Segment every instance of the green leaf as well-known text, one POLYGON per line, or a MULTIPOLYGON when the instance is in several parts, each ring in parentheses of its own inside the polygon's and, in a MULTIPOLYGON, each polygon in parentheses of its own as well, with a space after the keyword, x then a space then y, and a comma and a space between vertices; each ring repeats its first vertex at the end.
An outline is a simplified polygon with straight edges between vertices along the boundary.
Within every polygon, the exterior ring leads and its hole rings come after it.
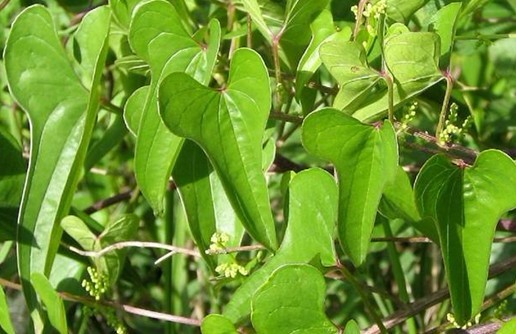
POLYGON ((186 72, 202 83, 208 84, 220 44, 220 25, 215 19, 210 22, 210 35, 207 49, 190 36, 181 23, 181 19, 175 8, 168 1, 154 0, 138 5, 134 10, 129 33, 129 41, 136 54, 148 62, 151 70, 151 81, 138 125, 135 158, 135 172, 137 181, 144 195, 157 215, 162 215, 164 208, 164 196, 172 168, 184 139, 179 138, 168 131, 159 116, 157 104, 157 89, 162 79, 168 74, 175 72, 186 72))
POLYGON ((186 74, 174 73, 165 78, 160 88, 160 109, 164 122, 174 134, 193 140, 203 148, 226 189, 226 193, 239 217, 251 236, 270 249, 276 249, 276 238, 265 178, 262 171, 262 141, 271 103, 270 97, 269 78, 264 63, 257 53, 249 49, 239 49, 234 54, 231 62, 229 84, 224 88, 216 91, 203 86, 186 74))
POLYGON ((137 135, 140 121, 145 104, 145 102, 149 92, 149 86, 142 86, 136 90, 130 95, 125 104, 124 109, 123 117, 128 130, 135 136, 137 135))
POLYGON ((342 36, 339 38, 348 39, 351 35, 351 28, 345 28, 341 31, 336 33, 331 12, 327 10, 323 10, 320 14, 312 23, 310 26, 312 33, 312 38, 309 45, 306 49, 299 63, 296 73, 296 92, 298 96, 307 82, 311 78, 313 74, 321 65, 321 59, 319 55, 320 46, 326 39, 333 35, 337 35, 342 36))
MULTIPOLYGON (((28 284, 32 272, 49 273, 53 259, 58 248, 61 234, 59 222, 63 216, 67 214, 75 187, 78 181, 98 108, 99 93, 97 89, 106 55, 106 40, 109 32, 110 12, 107 7, 100 7, 88 13, 83 19, 76 34, 81 41, 79 36, 90 35, 88 44, 78 46, 86 54, 96 54, 96 65, 89 74, 92 82, 91 93, 83 87, 62 47, 50 14, 44 6, 35 5, 24 10, 14 22, 7 42, 4 56, 8 81, 11 93, 19 104, 29 115, 31 126, 31 159, 19 219, 18 241, 19 243, 18 254, 22 284, 28 284)), ((29 289, 24 289, 29 307, 33 309, 37 301, 29 289)))
POLYGON ((245 10, 252 20, 253 24, 255 24, 260 32, 270 44, 272 41, 273 34, 270 30, 266 23, 261 10, 259 4, 257 0, 241 0, 245 10))
POLYGON ((359 334, 361 333, 360 328, 355 320, 349 320, 346 324, 344 331, 344 334, 359 334))
POLYGON ((225 317, 221 315, 215 314, 211 314, 204 318, 201 326, 201 330, 202 334, 238 334, 238 333, 231 321, 225 317))
POLYGON ((326 293, 326 285, 323 275, 314 267, 304 264, 284 265, 276 270, 262 287, 254 295, 252 303, 252 323, 258 334, 263 333, 307 334, 312 333, 339 333, 338 329, 327 317, 324 312, 324 304, 326 293))
POLYGON ((440 55, 441 57, 445 56, 449 58, 449 54, 453 45, 453 40, 455 35, 457 19, 461 9, 462 3, 458 2, 453 2, 443 7, 433 15, 430 19, 428 23, 428 31, 437 33, 440 38, 440 55))
POLYGON ((7 334, 13 334, 15 333, 9 312, 10 309, 7 303, 5 294, 2 287, 0 287, 0 328, 4 330, 7 334))
POLYGON ((286 56, 292 68, 297 68, 299 61, 312 37, 310 25, 327 6, 330 0, 321 0, 317 1, 309 0, 288 0, 287 4, 285 20, 279 34, 281 34, 280 41, 280 45, 283 52, 286 56))
MULTIPOLYGON (((322 44, 320 52, 321 58, 324 64, 339 84, 340 89, 332 107, 343 110, 359 120, 367 122, 379 119, 384 115, 388 107, 388 91, 379 72, 369 67, 364 48, 360 43, 335 40, 322 44)), ((384 55, 387 66, 394 77, 393 101, 395 106, 416 95, 443 79, 438 66, 439 52, 439 37, 436 33, 420 32, 410 32, 404 25, 396 24, 390 27, 384 46, 384 55)))
POLYGON ((412 15, 420 8, 423 7, 428 0, 411 0, 409 1, 388 1, 387 10, 387 16, 393 19, 398 22, 407 22, 412 15))
POLYGON ((324 65, 337 81, 340 87, 339 93, 335 98, 333 106, 338 109, 354 111, 363 101, 375 86, 381 79, 378 72, 370 68, 367 62, 365 49, 359 42, 342 39, 325 42, 320 48, 320 56, 324 65))
POLYGON ((205 253, 211 243, 210 238, 217 231, 216 226, 216 220, 214 210, 214 198, 212 194, 210 182, 210 174, 212 170, 211 166, 204 152, 194 143, 190 141, 185 141, 173 170, 172 175, 179 192, 191 233, 197 245, 202 256, 213 269, 215 264, 213 257, 205 253))
POLYGON ((288 224, 283 241, 276 254, 261 268, 249 277, 234 294, 224 310, 224 314, 235 324, 250 314, 251 298, 257 289, 264 283, 274 270, 285 264, 292 263, 308 263, 316 258, 325 266, 331 266, 335 264, 336 258, 333 236, 337 211, 337 187, 334 178, 322 169, 312 168, 303 171, 293 177, 289 185, 289 191, 288 224))
POLYGON ((116 20, 123 28, 128 29, 130 22, 131 14, 134 8, 141 0, 109 0, 109 5, 114 16, 116 20))
POLYGON ((398 167, 394 181, 386 185, 384 189, 382 198, 379 207, 379 211, 386 217, 391 220, 398 218, 400 218, 411 224, 425 235, 435 241, 439 240, 435 231, 435 227, 431 221, 422 220, 415 203, 413 190, 411 183, 407 174, 402 167, 398 167))
POLYGON ((501 151, 489 150, 481 153, 471 167, 453 165, 444 156, 438 155, 433 157, 426 162, 416 179, 415 188, 416 201, 422 217, 432 219, 436 225, 446 270, 455 318, 459 324, 464 324, 480 311, 485 291, 492 243, 497 222, 502 214, 516 207, 516 163, 501 151))
POLYGON ((65 232, 73 238, 84 250, 89 251, 94 250, 95 243, 97 242, 97 236, 91 232, 87 225, 79 218, 75 216, 65 216, 61 222, 61 226, 65 232))
POLYGON ((356 266, 361 265, 365 259, 380 199, 386 185, 394 180, 396 172, 398 156, 398 150, 395 132, 391 124, 386 121, 382 126, 376 125, 367 125, 335 109, 327 108, 311 114, 304 120, 302 130, 302 143, 309 153, 333 163, 337 171, 339 183, 339 206, 338 227, 339 237, 343 248, 356 266))
POLYGON ((56 292, 46 277, 42 273, 36 272, 31 273, 31 283, 34 289, 46 307, 46 311, 48 316, 48 319, 53 328, 61 334, 68 334, 68 329, 65 308, 62 300, 56 292))
POLYGON ((497 334, 510 334, 516 332, 516 318, 512 318, 512 319, 503 324, 503 326, 498 330, 497 334))

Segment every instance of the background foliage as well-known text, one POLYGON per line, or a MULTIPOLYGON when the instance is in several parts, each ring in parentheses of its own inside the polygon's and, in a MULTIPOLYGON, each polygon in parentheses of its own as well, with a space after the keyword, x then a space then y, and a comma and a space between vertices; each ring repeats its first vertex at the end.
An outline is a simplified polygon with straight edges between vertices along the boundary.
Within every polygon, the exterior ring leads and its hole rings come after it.
POLYGON ((293 0, 53 0, 43 1, 5 0, 0 3, 1 78, 0 147, 0 332, 141 333, 145 332, 218 334, 225 333, 434 333, 457 327, 512 334, 516 327, 515 271, 516 143, 516 7, 513 1, 437 0, 383 1, 293 0))

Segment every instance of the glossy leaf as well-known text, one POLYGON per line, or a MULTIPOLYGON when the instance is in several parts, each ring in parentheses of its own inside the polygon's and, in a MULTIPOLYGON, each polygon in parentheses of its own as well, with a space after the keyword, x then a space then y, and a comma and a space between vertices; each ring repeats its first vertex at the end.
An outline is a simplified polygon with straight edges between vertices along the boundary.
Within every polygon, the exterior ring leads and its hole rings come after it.
POLYGON ((134 8, 141 0, 109 0, 109 5, 111 9, 116 20, 123 28, 128 29, 130 22, 131 14, 134 8))
POLYGON ((157 216, 163 213, 164 196, 172 168, 184 139, 179 138, 168 131, 159 117, 157 105, 157 90, 160 82, 168 74, 174 72, 185 72, 191 75, 197 80, 204 84, 209 82, 219 47, 220 39, 220 26, 217 20, 210 21, 210 36, 207 48, 203 48, 199 43, 190 36, 183 26, 176 10, 169 2, 161 0, 155 0, 136 5, 131 22, 129 34, 129 41, 136 54, 148 62, 151 70, 151 82, 138 126, 135 159, 135 172, 137 181, 143 194, 149 202, 157 216))
POLYGON ((276 254, 261 268, 252 274, 240 287, 234 294, 224 310, 224 315, 228 317, 233 323, 237 323, 250 314, 251 298, 259 287, 266 281, 273 271, 285 264, 292 263, 308 263, 317 257, 324 266, 334 266, 336 259, 333 237, 337 210, 337 186, 332 176, 320 169, 312 168, 301 172, 294 177, 289 185, 288 225, 281 245, 276 254))
POLYGON ((258 334, 275 333, 294 334, 323 333, 339 333, 338 329, 327 317, 324 312, 324 304, 326 293, 326 285, 323 275, 314 267, 302 264, 283 266, 276 270, 268 280, 254 295, 252 303, 252 323, 258 334))
POLYGON ((48 319, 53 328, 61 334, 68 334, 68 329, 65 308, 62 300, 56 292, 46 277, 41 273, 35 272, 31 274, 31 283, 34 289, 46 307, 46 311, 48 316, 48 319))
POLYGON ((136 90, 130 95, 125 104, 124 109, 124 120, 127 128, 131 133, 132 135, 136 136, 138 132, 139 123, 145 106, 145 102, 148 95, 149 90, 150 86, 143 86, 136 90))
POLYGON ((208 156, 219 177, 234 208, 250 235, 270 249, 275 249, 277 244, 265 178, 262 171, 262 141, 271 103, 270 98, 269 78, 265 66, 257 53, 249 49, 239 49, 234 53, 231 64, 229 82, 227 87, 217 91, 206 88, 186 74, 174 73, 165 78, 160 88, 160 110, 165 123, 171 131, 177 135, 191 139, 201 146, 208 156))
POLYGON ((311 114, 303 121, 302 136, 303 144, 309 153, 333 163, 337 171, 339 184, 339 202, 338 231, 341 245, 356 266, 361 265, 365 259, 367 252, 379 202, 386 185, 394 180, 397 166, 398 152, 395 132, 391 124, 386 121, 382 126, 376 125, 365 125, 352 117, 332 108, 326 108, 311 114))
POLYGON ((97 236, 91 232, 87 225, 79 218, 75 216, 65 216, 61 222, 61 226, 65 232, 73 238, 84 250, 89 251, 94 250, 97 240, 97 236))
POLYGON ((9 311, 10 309, 7 303, 5 294, 3 290, 3 287, 0 287, 0 328, 8 334, 13 334, 15 333, 13 325, 10 316, 9 311))
POLYGON ((260 32, 265 38, 267 40, 271 43, 273 34, 269 28, 266 23, 259 4, 257 0, 241 0, 245 10, 250 16, 252 20, 253 24, 255 24, 260 32))
POLYGON ((201 326, 201 330, 202 334, 238 334, 237 330, 230 320, 225 317, 221 315, 215 314, 211 314, 204 318, 201 326))
POLYGON ((423 218, 427 217, 435 222, 445 265, 455 318, 459 324, 463 324, 479 312, 484 296, 488 272, 491 247, 497 222, 502 214, 516 207, 516 163, 501 151, 489 150, 481 153, 471 167, 455 166, 443 156, 439 155, 433 157, 425 163, 417 178, 415 185, 416 202, 423 218))
MULTIPOLYGON (((18 241, 20 245, 18 251, 19 269, 23 284, 29 283, 32 272, 44 273, 48 274, 58 247, 61 233, 58 223, 67 212, 78 180, 91 133, 95 120, 99 97, 97 89, 106 54, 105 44, 109 32, 110 14, 108 7, 100 7, 88 13, 83 19, 76 36, 89 34, 91 40, 85 45, 79 45, 83 52, 97 56, 93 72, 89 74, 92 83, 91 93, 83 87, 62 47, 50 14, 45 7, 36 5, 24 10, 17 18, 13 24, 5 50, 5 61, 7 78, 11 92, 21 107, 28 113, 31 125, 31 158, 19 219, 18 241)), ((36 301, 29 289, 24 289, 29 307, 33 309, 36 301)))

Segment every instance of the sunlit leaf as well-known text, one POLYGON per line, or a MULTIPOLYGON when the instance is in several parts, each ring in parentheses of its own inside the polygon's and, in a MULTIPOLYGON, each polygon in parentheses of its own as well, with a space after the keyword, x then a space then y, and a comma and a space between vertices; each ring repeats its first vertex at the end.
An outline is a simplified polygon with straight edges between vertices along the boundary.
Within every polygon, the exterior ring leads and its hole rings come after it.
POLYGON ((10 309, 7 303, 5 294, 2 287, 0 287, 0 328, 6 332, 8 334, 13 334, 15 333, 13 325, 10 316, 9 311, 10 309))
POLYGON ((381 125, 368 125, 360 122, 352 117, 332 108, 326 108, 311 114, 304 120, 302 131, 303 144, 309 153, 333 163, 337 171, 339 187, 339 204, 338 229, 341 245, 356 266, 361 265, 365 259, 380 199, 386 185, 394 180, 397 166, 398 152, 396 137, 393 127, 388 121, 381 125))
MULTIPOLYGON (((217 20, 210 21, 210 35, 207 48, 203 46, 191 37, 181 23, 181 19, 175 8, 168 1, 154 0, 137 5, 134 11, 129 32, 129 41, 136 54, 148 62, 151 70, 151 81, 138 125, 135 158, 135 174, 143 195, 147 198, 155 213, 159 215, 163 213, 163 206, 164 196, 169 177, 183 140, 168 131, 159 116, 157 104, 157 88, 162 79, 168 74, 174 72, 186 72, 203 84, 208 84, 216 58, 220 41, 220 26, 217 20)), ((126 124, 134 121, 128 121, 126 115, 126 124)))
POLYGON ((202 324, 201 328, 202 334, 238 334, 238 333, 231 321, 225 317, 221 315, 215 314, 211 314, 204 318, 202 324))
POLYGON ((263 286, 259 289, 253 297, 252 306, 252 323, 258 334, 276 333, 293 334, 302 334, 316 333, 320 334, 339 333, 339 329, 328 319, 324 312, 324 303, 326 295, 326 285, 323 275, 314 267, 307 265, 297 264, 283 266, 276 270, 263 286))
POLYGON ((448 159, 441 155, 436 155, 427 161, 418 175, 415 185, 416 202, 423 218, 433 219, 439 236, 442 254, 444 260, 455 318, 459 324, 464 324, 479 312, 484 296, 488 272, 490 255, 495 229, 500 216, 516 206, 516 163, 501 151, 489 150, 481 153, 477 158, 473 166, 455 166, 448 159))
POLYGON ((301 172, 294 177, 289 184, 288 200, 288 224, 283 241, 276 254, 261 268, 250 276, 234 294, 224 310, 224 315, 235 323, 250 315, 251 298, 258 288, 264 283, 274 270, 282 265, 290 263, 308 263, 317 257, 324 266, 332 266, 336 260, 333 237, 337 210, 337 186, 332 176, 320 169, 312 168, 301 172))
POLYGON ((265 66, 257 53, 249 49, 239 49, 234 53, 231 64, 228 86, 217 91, 203 86, 186 74, 174 73, 165 78, 161 86, 159 99, 163 120, 170 130, 177 135, 191 139, 203 148, 220 178, 228 196, 246 229, 253 237, 270 249, 275 249, 277 244, 265 178, 262 171, 262 140, 271 102, 270 97, 269 79, 265 66))
MULTIPOLYGON (((29 115, 31 126, 31 159, 19 218, 18 241, 18 258, 22 284, 28 284, 32 272, 48 274, 58 247, 61 233, 59 221, 67 213, 81 170, 98 108, 99 94, 97 88, 100 78, 107 50, 105 46, 110 24, 110 10, 106 7, 100 7, 88 13, 83 19, 76 34, 78 42, 82 40, 82 36, 89 35, 90 39, 86 45, 78 45, 83 53, 96 55, 95 63, 89 76, 93 86, 87 88, 83 87, 62 47, 50 14, 44 6, 35 5, 24 10, 14 22, 6 45, 5 56, 6 73, 11 92, 19 104, 29 115)), ((28 304, 31 311, 35 306, 36 300, 30 289, 24 289, 28 304)))

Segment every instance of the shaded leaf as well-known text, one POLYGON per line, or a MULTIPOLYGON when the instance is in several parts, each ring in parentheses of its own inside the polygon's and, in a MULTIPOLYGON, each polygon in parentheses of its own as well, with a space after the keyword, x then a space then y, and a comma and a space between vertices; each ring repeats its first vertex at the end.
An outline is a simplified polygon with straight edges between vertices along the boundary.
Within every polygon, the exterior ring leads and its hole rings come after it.
POLYGON ((430 19, 428 23, 428 31, 437 33, 440 38, 440 56, 449 56, 452 47, 456 29, 456 25, 459 13, 463 3, 457 2, 453 2, 443 7, 433 15, 430 19))
POLYGON ((56 292, 46 277, 42 273, 36 272, 31 273, 31 283, 34 289, 46 307, 46 311, 48 316, 48 319, 53 328, 61 334, 68 334, 68 329, 65 308, 62 300, 56 292))
POLYGON ((212 90, 202 85, 186 74, 173 73, 163 80, 160 90, 160 110, 165 123, 174 134, 192 139, 203 148, 219 176, 233 206, 250 235, 270 249, 276 249, 276 239, 266 183, 262 170, 262 141, 271 103, 270 98, 269 78, 265 66, 257 53, 249 49, 239 49, 234 53, 231 64, 229 83, 226 87, 218 91, 212 90))
POLYGON ((484 296, 488 272, 491 247, 497 222, 502 214, 516 207, 516 165, 512 159, 500 151, 490 150, 480 153, 472 167, 459 167, 452 164, 443 156, 437 155, 428 160, 421 170, 416 180, 415 189, 416 202, 422 217, 432 219, 436 225, 446 270, 455 318, 459 324, 464 324, 479 312, 484 296))
POLYGON ((428 0, 412 0, 408 1, 389 1, 387 7, 387 16, 399 22, 407 22, 412 15, 420 8, 423 7, 428 0))
POLYGON ((336 257, 333 238, 337 209, 337 187, 333 177, 323 170, 316 168, 312 168, 303 171, 293 177, 289 184, 288 197, 289 201, 288 214, 288 224, 283 241, 276 254, 261 268, 252 274, 240 287, 234 294, 224 310, 224 314, 235 324, 250 314, 251 298, 259 287, 265 282, 275 269, 287 263, 308 263, 317 258, 325 266, 335 265, 336 257))
POLYGON ((87 225, 79 218, 75 216, 65 216, 61 222, 61 226, 65 232, 73 238, 84 250, 89 251, 95 250, 94 247, 97 240, 97 236, 91 232, 87 225))
MULTIPOLYGON (((20 106, 28 113, 31 125, 31 159, 19 219, 18 241, 20 246, 18 250, 19 269, 23 284, 29 283, 32 272, 49 273, 60 239, 61 232, 58 222, 67 213, 80 173, 98 107, 99 94, 97 89, 107 50, 105 46, 110 24, 110 10, 106 7, 100 7, 88 13, 83 19, 76 34, 80 36, 89 34, 91 39, 87 45, 78 45, 85 53, 97 55, 93 72, 88 74, 92 83, 91 93, 83 87, 62 47, 50 14, 44 6, 35 5, 24 10, 14 22, 6 45, 5 56, 6 73, 11 92, 20 106)), ((33 309, 36 302, 29 289, 24 289, 29 307, 33 309)))
POLYGON ((397 166, 398 152, 396 137, 393 127, 388 121, 381 126, 373 126, 364 124, 350 116, 331 108, 326 108, 311 114, 304 120, 302 130, 302 143, 309 153, 333 163, 337 171, 339 186, 339 204, 338 229, 341 245, 356 266, 361 265, 366 257, 378 206, 386 184, 394 180, 397 166))
POLYGON ((258 334, 263 333, 280 333, 284 334, 303 333, 316 333, 320 334, 327 333, 339 333, 338 329, 327 317, 324 312, 324 303, 326 295, 326 285, 323 275, 314 267, 302 264, 295 265, 285 265, 276 270, 256 293, 253 298, 252 305, 252 323, 258 334))

